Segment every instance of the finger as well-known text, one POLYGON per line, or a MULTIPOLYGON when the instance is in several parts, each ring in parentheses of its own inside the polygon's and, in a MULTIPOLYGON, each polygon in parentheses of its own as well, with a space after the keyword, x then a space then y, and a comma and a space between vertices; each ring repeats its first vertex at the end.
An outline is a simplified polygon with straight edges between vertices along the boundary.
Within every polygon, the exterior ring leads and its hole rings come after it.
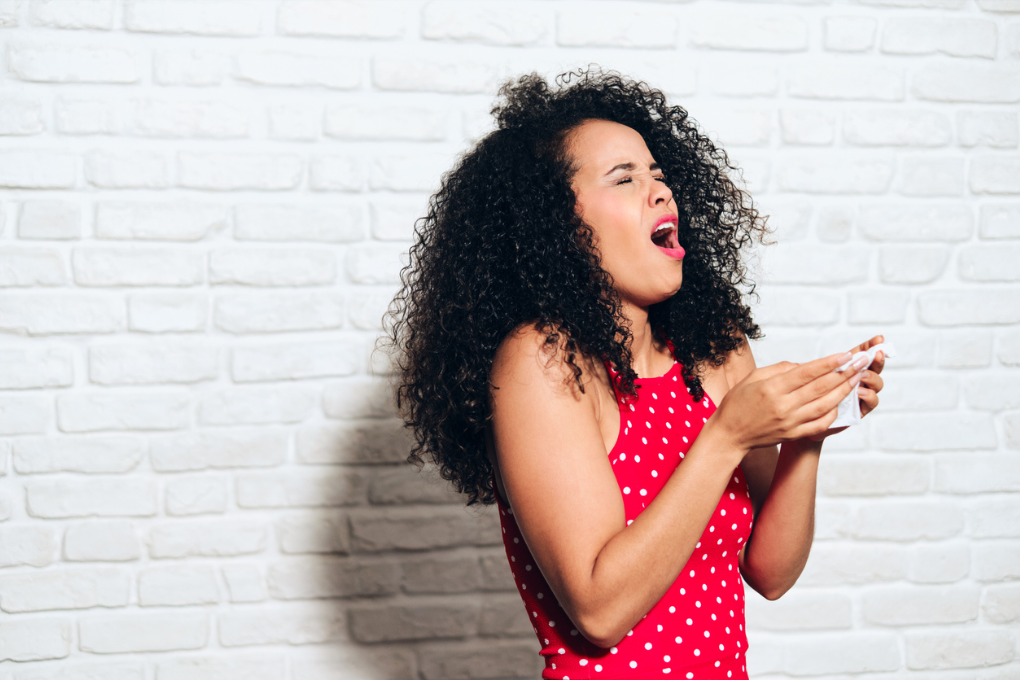
POLYGON ((821 378, 841 374, 834 371, 852 358, 852 353, 839 353, 796 365, 779 376, 782 390, 786 392, 793 392, 821 378))
POLYGON ((875 355, 869 368, 876 373, 880 373, 884 367, 885 363, 885 354, 881 351, 877 351, 875 355))
POLYGON ((858 395, 862 417, 865 416, 876 408, 879 403, 879 398, 876 392, 869 389, 860 388, 862 389, 858 389, 858 395))
POLYGON ((844 394, 858 385, 868 361, 866 358, 860 358, 848 368, 841 372, 834 371, 822 376, 795 390, 790 393, 790 398, 797 404, 809 403, 826 395, 838 387, 845 386, 847 389, 844 394))
POLYGON ((854 376, 819 396, 794 409, 793 418, 798 423, 808 423, 820 419, 822 415, 837 410, 839 404, 857 385, 854 376))
POLYGON ((884 382, 881 376, 875 372, 869 369, 867 369, 861 374, 860 381, 861 386, 877 392, 881 391, 884 385, 884 382))
POLYGON ((884 336, 880 335, 876 335, 851 349, 851 353, 869 350, 872 347, 884 342, 884 336))

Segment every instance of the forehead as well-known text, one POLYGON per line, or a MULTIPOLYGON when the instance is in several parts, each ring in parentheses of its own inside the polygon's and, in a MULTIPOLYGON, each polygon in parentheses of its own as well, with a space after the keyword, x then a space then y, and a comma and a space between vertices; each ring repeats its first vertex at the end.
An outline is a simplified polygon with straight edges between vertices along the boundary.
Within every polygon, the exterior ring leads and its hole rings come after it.
POLYGON ((622 162, 632 162, 646 166, 654 160, 643 138, 636 130, 616 122, 592 119, 584 122, 574 129, 569 138, 569 153, 579 171, 602 171, 622 162))

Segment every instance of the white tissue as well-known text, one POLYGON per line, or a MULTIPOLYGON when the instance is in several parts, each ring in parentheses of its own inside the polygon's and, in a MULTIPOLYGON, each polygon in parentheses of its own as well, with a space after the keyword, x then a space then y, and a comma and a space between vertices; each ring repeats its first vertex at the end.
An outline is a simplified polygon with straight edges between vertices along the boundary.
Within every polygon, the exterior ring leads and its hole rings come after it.
MULTIPOLYGON (((860 383, 839 403, 837 417, 829 428, 850 426, 861 422, 861 415, 857 390, 860 383)), ((895 356, 895 349, 892 343, 886 342, 874 346, 865 351, 856 352, 849 361, 835 370, 837 372, 843 372, 860 359, 865 357, 873 359, 878 351, 882 352, 886 358, 895 356)))

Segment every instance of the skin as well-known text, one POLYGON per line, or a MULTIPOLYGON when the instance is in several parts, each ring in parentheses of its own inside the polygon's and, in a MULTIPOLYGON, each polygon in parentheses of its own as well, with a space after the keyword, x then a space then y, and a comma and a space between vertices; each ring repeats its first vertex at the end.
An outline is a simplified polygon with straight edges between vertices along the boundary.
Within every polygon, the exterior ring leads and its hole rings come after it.
MULTIPOLYGON (((743 466, 755 507, 755 529, 741 556, 740 568, 748 583, 766 597, 776 599, 793 585, 805 565, 811 543, 818 455, 840 401, 860 379, 862 414, 877 407, 883 361, 880 353, 869 367, 855 366, 842 373, 834 371, 851 356, 846 352, 801 364, 781 363, 757 369, 746 342, 720 367, 702 367, 703 386, 718 407, 660 493, 630 527, 625 527, 622 498, 607 456, 619 433, 619 412, 607 371, 593 358, 583 364, 585 393, 578 392, 559 350, 545 344, 545 335, 526 324, 502 342, 492 369, 492 440, 500 495, 511 505, 528 546, 561 605, 583 635, 600 647, 612 647, 658 601, 684 566, 737 466, 743 466)), ((586 121, 569 136, 569 148, 576 170, 573 181, 579 215, 594 229, 603 268, 611 274, 633 335, 634 368, 641 377, 663 375, 674 362, 668 349, 655 343, 648 315, 649 306, 670 296, 682 286, 682 262, 659 251, 650 240, 651 228, 660 217, 677 211, 671 193, 650 166, 655 162, 640 135, 628 127, 606 121, 586 121)), ((876 336, 850 351, 865 349, 882 339, 876 336)))

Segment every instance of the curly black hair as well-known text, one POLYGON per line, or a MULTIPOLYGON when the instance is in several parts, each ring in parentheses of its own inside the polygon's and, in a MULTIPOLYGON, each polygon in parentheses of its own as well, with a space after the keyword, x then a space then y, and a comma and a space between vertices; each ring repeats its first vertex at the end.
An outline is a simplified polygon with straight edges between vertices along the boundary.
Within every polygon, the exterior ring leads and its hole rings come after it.
POLYGON ((455 164, 429 202, 428 215, 418 220, 410 264, 402 270, 402 287, 386 314, 391 350, 397 350, 397 403, 415 438, 409 461, 422 464, 425 456, 437 463, 441 475, 468 497, 468 504, 495 502, 492 465, 486 453, 486 430, 490 417, 490 373, 498 345, 513 331, 527 323, 540 330, 570 369, 580 392, 584 389, 579 359, 588 358, 611 363, 620 373, 619 391, 635 396, 637 376, 632 368, 631 335, 610 276, 602 269, 592 230, 577 216, 571 182, 575 171, 566 146, 569 134, 586 119, 606 119, 636 129, 665 174, 679 208, 679 243, 686 249, 685 284, 675 296, 650 308, 649 315, 657 339, 671 344, 688 386, 698 398, 703 396, 699 373, 700 362, 718 365, 747 338, 761 335, 742 296, 755 290, 744 269, 741 251, 757 237, 762 242, 767 227, 746 193, 730 182, 728 156, 702 134, 682 107, 667 105, 665 95, 643 83, 594 68, 561 75, 552 87, 535 73, 504 84, 492 113, 498 126, 455 164))

